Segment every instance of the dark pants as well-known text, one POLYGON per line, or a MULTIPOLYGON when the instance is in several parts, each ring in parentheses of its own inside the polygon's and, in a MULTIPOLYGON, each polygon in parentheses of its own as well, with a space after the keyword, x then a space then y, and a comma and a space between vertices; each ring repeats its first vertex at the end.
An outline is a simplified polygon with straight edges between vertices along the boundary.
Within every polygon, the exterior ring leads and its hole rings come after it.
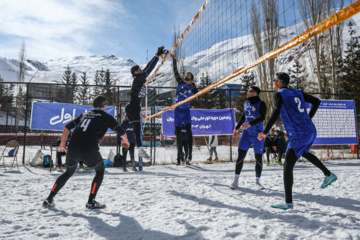
POLYGON ((276 153, 276 151, 271 148, 273 147, 267 147, 265 148, 266 152, 266 158, 268 163, 270 160, 270 153, 276 153))
MULTIPOLYGON (((293 149, 289 149, 287 153, 286 153, 284 165, 284 178, 285 198, 286 203, 292 203, 292 197, 293 177, 293 170, 296 162, 298 158, 296 157, 295 152, 293 149)), ((331 173, 322 163, 316 156, 310 153, 306 152, 302 153, 302 157, 306 158, 309 161, 323 172, 325 176, 329 176, 331 173)))
POLYGON ((60 167, 62 166, 62 156, 66 155, 66 153, 64 152, 57 152, 56 157, 57 155, 57 166, 60 167))
MULTIPOLYGON (((185 125, 186 130, 188 139, 188 146, 189 152, 187 158, 187 159, 191 160, 192 158, 192 150, 193 140, 191 127, 191 123, 185 125)), ((181 132, 182 128, 178 126, 175 126, 175 130, 177 143, 178 155, 178 159, 181 159, 182 151, 182 141, 181 132)))
MULTIPOLYGON (((94 200, 95 198, 97 193, 102 183, 105 170, 105 167, 103 161, 101 163, 94 167, 96 174, 94 178, 92 183, 89 197, 88 202, 91 202, 93 198, 94 200)), ((67 167, 66 171, 61 175, 59 176, 54 185, 47 199, 52 200, 60 190, 66 183, 69 178, 73 175, 75 171, 77 166, 75 165, 76 166, 67 167)))
MULTIPOLYGON (((236 163, 235 174, 241 175, 240 174, 243 167, 243 163, 246 155, 247 153, 247 151, 239 149, 238 150, 238 158, 236 163)), ((262 169, 262 154, 255 154, 256 163, 255 167, 256 177, 261 177, 262 169)))
POLYGON ((134 154, 135 143, 130 143, 130 146, 127 150, 126 148, 122 148, 122 152, 123 164, 127 165, 126 164, 126 160, 128 151, 130 154, 130 158, 133 165, 134 167, 135 163, 135 159, 134 154))

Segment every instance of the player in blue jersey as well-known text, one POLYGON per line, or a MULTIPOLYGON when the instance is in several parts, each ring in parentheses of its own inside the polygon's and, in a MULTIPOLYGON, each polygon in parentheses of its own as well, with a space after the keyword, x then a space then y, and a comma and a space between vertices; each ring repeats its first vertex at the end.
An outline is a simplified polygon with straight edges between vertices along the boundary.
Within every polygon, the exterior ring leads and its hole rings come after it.
MULTIPOLYGON (((180 165, 184 160, 182 156, 182 139, 181 135, 182 125, 184 124, 187 133, 188 139, 188 146, 189 152, 186 158, 186 164, 190 166, 190 162, 192 159, 192 146, 193 140, 191 126, 190 103, 192 101, 189 101, 175 108, 174 113, 174 118, 175 130, 177 142, 178 154, 178 158, 177 165, 180 165)), ((184 79, 182 79, 177 69, 177 63, 175 55, 171 54, 171 58, 173 59, 173 71, 178 85, 175 98, 175 103, 182 101, 189 97, 198 92, 195 84, 195 80, 193 74, 189 72, 186 74, 184 79)))
POLYGON ((235 179, 229 188, 234 189, 238 186, 238 181, 243 165, 244 160, 248 150, 252 143, 254 150, 256 162, 255 168, 256 178, 255 187, 261 190, 265 188, 260 184, 260 179, 262 171, 262 155, 264 151, 264 140, 260 141, 257 138, 258 134, 263 131, 263 122, 265 119, 267 109, 265 103, 260 99, 259 95, 261 91, 257 86, 251 86, 247 93, 247 100, 244 104, 244 112, 233 133, 234 136, 237 136, 240 126, 243 130, 239 143, 238 152, 238 158, 236 163, 235 174, 235 179))
POLYGON ((287 132, 289 143, 287 147, 284 165, 284 173, 285 203, 271 205, 271 207, 283 209, 285 210, 293 208, 292 194, 293 178, 293 168, 298 158, 304 157, 321 170, 325 176, 324 182, 322 183, 321 188, 325 188, 337 179, 336 175, 330 172, 315 155, 308 153, 317 135, 317 131, 311 119, 315 114, 321 102, 319 99, 310 95, 306 94, 299 90, 288 88, 289 80, 290 79, 288 73, 280 72, 276 74, 273 83, 273 87, 276 91, 273 96, 273 111, 264 131, 258 135, 258 139, 262 140, 280 115, 287 132), (308 114, 304 103, 307 102, 312 104, 311 108, 308 114))

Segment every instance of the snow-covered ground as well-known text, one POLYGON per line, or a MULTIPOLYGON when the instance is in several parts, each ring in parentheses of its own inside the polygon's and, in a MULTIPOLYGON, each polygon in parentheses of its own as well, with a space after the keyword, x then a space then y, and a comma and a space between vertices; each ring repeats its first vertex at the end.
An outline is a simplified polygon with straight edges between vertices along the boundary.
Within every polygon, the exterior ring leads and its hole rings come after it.
MULTIPOLYGON (((326 166, 338 176, 339 180, 324 190, 319 188, 324 178, 321 171, 307 162, 298 162, 294 171, 294 209, 286 211, 271 208, 269 204, 284 202, 284 196, 282 167, 274 164, 264 168, 261 181, 266 189, 262 191, 254 188, 255 175, 254 162, 246 162, 240 177, 240 187, 235 190, 228 189, 234 177, 235 162, 211 164, 195 163, 191 166, 159 165, 144 168, 143 172, 124 172, 119 168, 107 168, 103 182, 96 199, 108 207, 101 210, 89 210, 85 208, 94 172, 76 172, 55 198, 55 208, 45 209, 40 206, 49 193, 56 179, 62 173, 56 172, 49 173, 49 169, 27 165, 20 167, 21 173, 0 170, 1 212, 0 239, 143 239, 164 240, 177 239, 360 239, 360 208, 359 181, 360 160, 343 159, 323 162, 326 166)), ((36 149, 28 147, 26 161, 36 149)))

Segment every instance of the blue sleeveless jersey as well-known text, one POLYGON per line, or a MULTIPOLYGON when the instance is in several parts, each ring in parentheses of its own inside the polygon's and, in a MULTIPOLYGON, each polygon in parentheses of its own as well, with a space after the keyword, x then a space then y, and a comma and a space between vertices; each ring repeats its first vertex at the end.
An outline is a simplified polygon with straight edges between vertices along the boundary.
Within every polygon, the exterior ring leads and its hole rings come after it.
MULTIPOLYGON (((185 83, 179 84, 176 91, 175 102, 176 103, 180 102, 193 95, 193 88, 192 86, 185 83)), ((175 108, 182 108, 180 109, 190 108, 190 102, 192 101, 189 101, 175 108)))
POLYGON ((281 94, 282 100, 282 104, 281 108, 280 113, 281 118, 287 132, 289 141, 302 138, 316 132, 316 128, 307 112, 305 105, 305 101, 302 93, 300 90, 289 88, 283 88, 277 91, 281 94))
MULTIPOLYGON (((245 119, 245 123, 248 123, 260 117, 260 105, 262 101, 261 100, 258 102, 254 104, 251 104, 250 101, 247 100, 244 105, 245 119)), ((244 130, 245 131, 252 135, 256 135, 256 136, 264 130, 263 123, 264 122, 262 122, 255 125, 249 127, 248 129, 244 130)))

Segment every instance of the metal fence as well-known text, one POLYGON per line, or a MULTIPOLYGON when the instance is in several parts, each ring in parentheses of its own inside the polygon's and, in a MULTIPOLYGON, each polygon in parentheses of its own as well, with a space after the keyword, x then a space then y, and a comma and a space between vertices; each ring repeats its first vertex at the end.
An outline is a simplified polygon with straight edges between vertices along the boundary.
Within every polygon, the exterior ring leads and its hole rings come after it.
MULTIPOLYGON (((116 117, 119 123, 123 120, 125 113, 124 109, 130 98, 130 86, 71 85, 44 83, 24 83, 2 82, 0 86, 0 146, 4 146, 9 141, 14 139, 18 141, 23 148, 22 155, 22 163, 25 164, 26 146, 40 146, 40 134, 44 133, 45 146, 52 146, 61 135, 60 131, 50 131, 34 130, 29 128, 32 109, 32 103, 36 101, 79 104, 90 106, 95 95, 102 94, 107 97, 109 105, 116 106, 116 117)), ((176 163, 176 155, 175 138, 162 136, 161 123, 160 117, 144 120, 143 133, 144 146, 148 147, 151 157, 150 164, 176 163)), ((246 97, 245 91, 238 86, 230 84, 209 92, 207 97, 214 99, 215 103, 210 108, 235 108, 237 122, 242 113, 242 107, 246 97)), ((153 114, 173 104, 176 88, 159 87, 148 87, 148 105, 147 110, 149 114, 153 114)), ((219 138, 219 149, 221 153, 220 159, 226 161, 233 161, 237 153, 239 138, 221 134, 219 138)), ((357 155, 338 155, 331 153, 339 149, 345 152, 354 152, 354 145, 351 149, 350 145, 333 145, 331 146, 313 146, 313 149, 322 149, 325 154, 321 154, 321 159, 358 157, 358 146, 355 150, 357 155)), ((209 138, 202 136, 194 136, 194 144, 193 159, 204 162, 209 156, 207 144, 209 138)), ((352 95, 345 92, 344 94, 312 93, 322 99, 355 100, 358 113, 359 111, 359 95, 352 95)), ((110 132, 101 141, 100 146, 117 147, 116 134, 110 132)), ((270 115, 271 102, 273 91, 263 91, 260 96, 267 104, 268 108, 267 121, 270 115)), ((197 99, 192 101, 192 108, 209 108, 197 99)), ((277 125, 281 125, 280 119, 277 125)), ((359 119, 357 123, 359 130, 359 119)), ((143 108, 145 103, 143 100, 143 108)))

